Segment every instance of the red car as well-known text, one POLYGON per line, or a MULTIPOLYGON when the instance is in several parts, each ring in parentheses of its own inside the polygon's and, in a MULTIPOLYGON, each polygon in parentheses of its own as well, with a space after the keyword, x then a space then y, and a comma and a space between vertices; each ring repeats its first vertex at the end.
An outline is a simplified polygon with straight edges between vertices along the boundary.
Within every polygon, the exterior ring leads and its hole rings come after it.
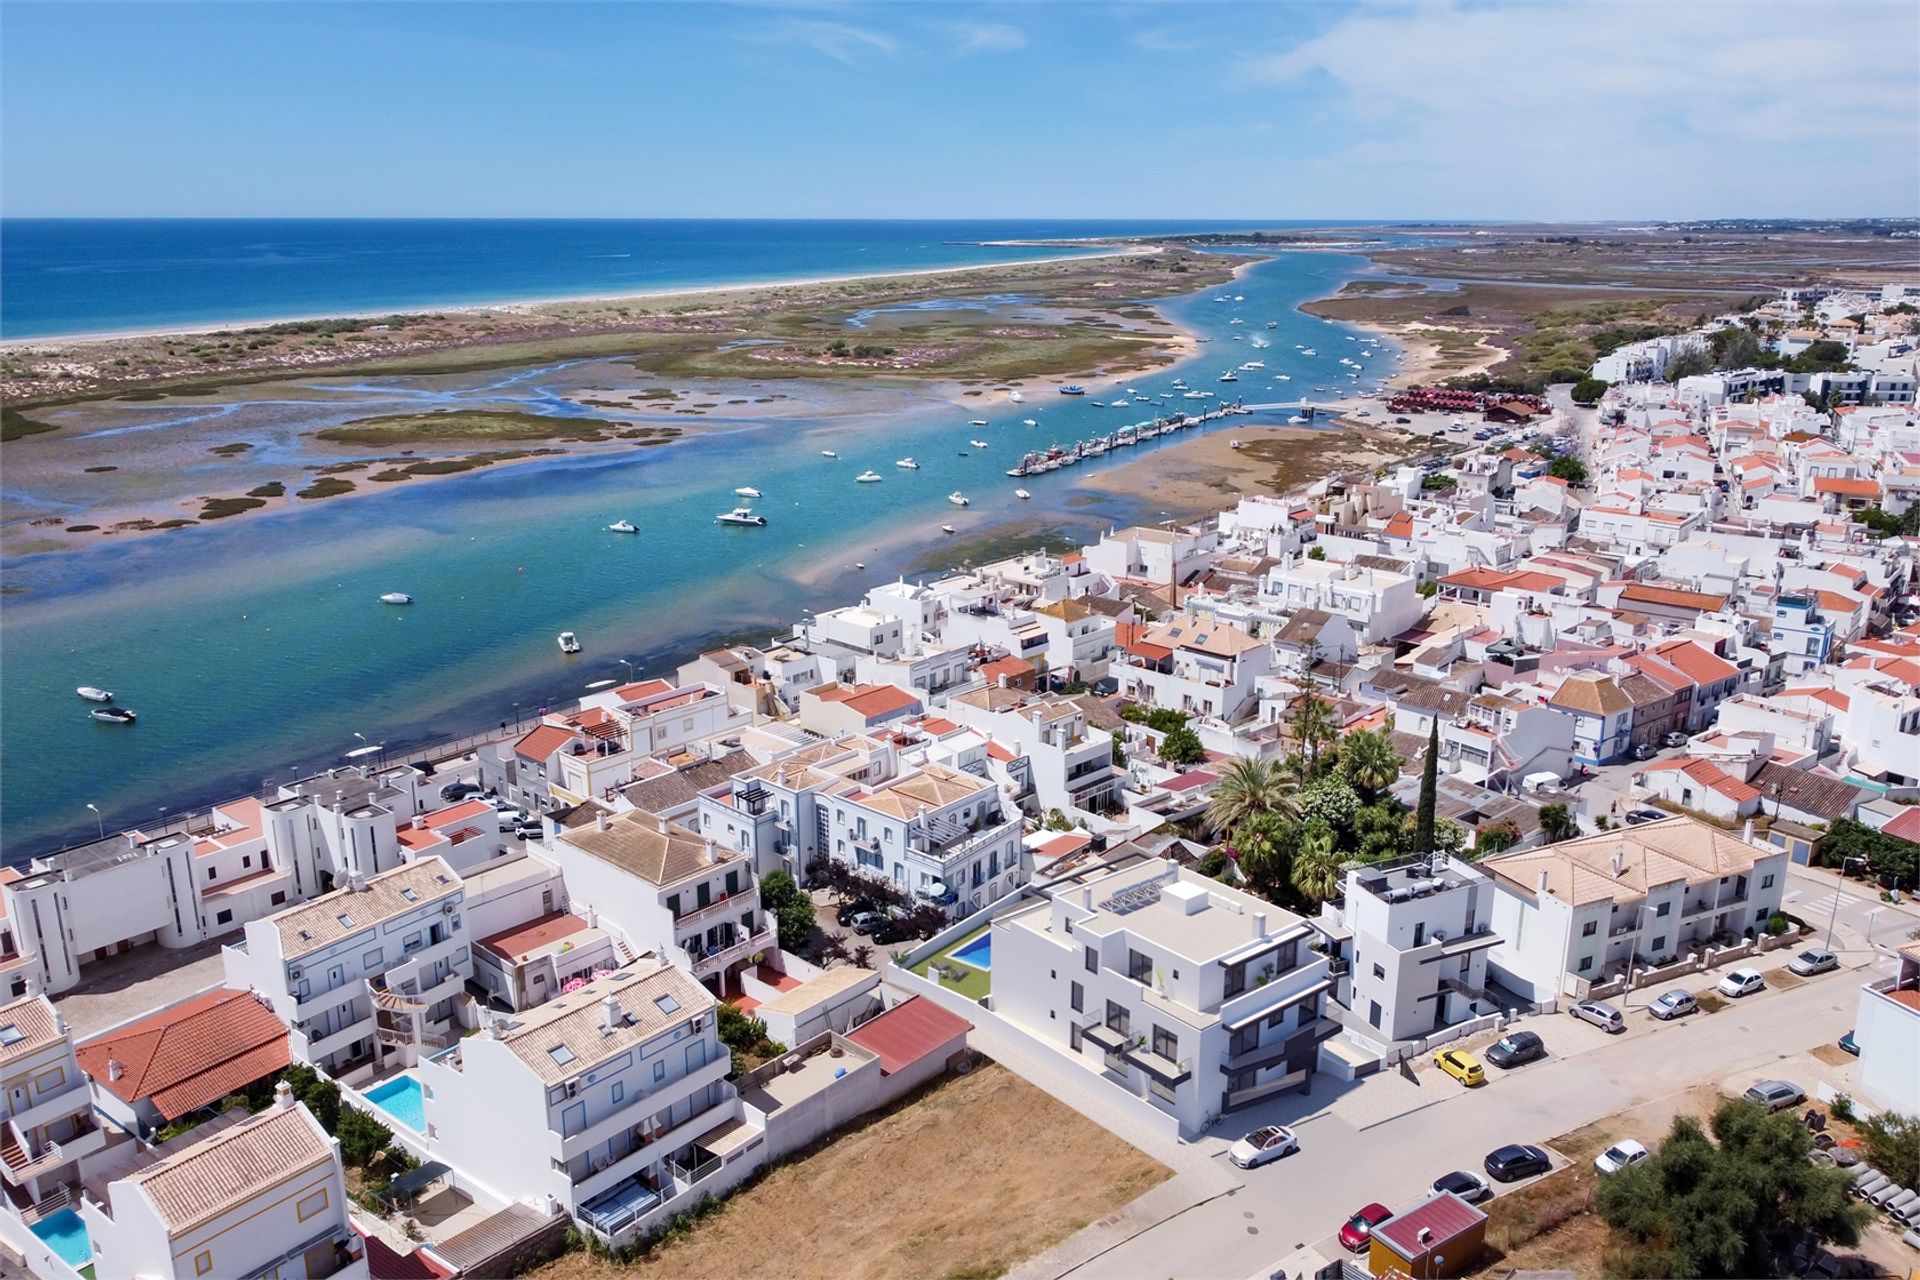
POLYGON ((1373 1230, 1393 1216, 1392 1211, 1382 1204, 1376 1202, 1363 1207, 1342 1226, 1338 1238, 1343 1247, 1351 1251, 1358 1252, 1368 1248, 1373 1230))

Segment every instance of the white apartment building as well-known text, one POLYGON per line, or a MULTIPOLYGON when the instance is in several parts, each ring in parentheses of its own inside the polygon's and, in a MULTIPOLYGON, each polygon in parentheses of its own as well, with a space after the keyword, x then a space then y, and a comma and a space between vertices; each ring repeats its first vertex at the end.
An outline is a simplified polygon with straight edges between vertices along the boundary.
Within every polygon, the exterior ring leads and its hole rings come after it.
POLYGON ((1116 800, 1123 775, 1112 767, 1112 735, 1088 730, 1085 708, 1068 698, 1032 697, 1010 706, 1007 690, 983 689, 951 697, 941 713, 954 723, 970 727, 1026 757, 1031 772, 1033 804, 1038 808, 1100 812, 1116 800))
POLYGON ((1203 1131, 1207 1118, 1309 1083, 1321 1043, 1338 1025, 1321 1017, 1321 1002, 1333 985, 1326 956, 1308 945, 1319 936, 1313 925, 1288 911, 1165 861, 1158 860, 1052 886, 1032 904, 1001 914, 991 926, 995 1012, 1031 1035, 1067 1053, 1085 1069, 1169 1116, 1189 1138, 1203 1131))
POLYGON ((210 1277, 248 1277, 252 1280, 364 1280, 368 1276, 365 1243, 350 1224, 344 1174, 337 1146, 284 1084, 269 1111, 223 1128, 216 1120, 183 1137, 184 1146, 140 1152, 90 1178, 81 1211, 93 1249, 93 1273, 101 1280, 200 1280, 210 1277))
POLYGON ((1780 910, 1788 858, 1785 850, 1754 844, 1688 817, 1678 816, 1561 843, 1497 855, 1476 864, 1496 885, 1490 924, 1501 940, 1487 956, 1491 972, 1499 983, 1533 1000, 1548 1000, 1619 976, 1629 969, 1667 962, 1717 937, 1739 938, 1780 910))
POLYGON ((1704 334, 1696 333, 1666 335, 1640 342, 1624 344, 1597 360, 1591 368, 1591 377, 1611 383, 1651 382, 1660 380, 1668 364, 1683 352, 1704 349, 1708 341, 1704 334))
POLYGON ((1274 655, 1269 643, 1225 623, 1182 613, 1167 622, 1150 626, 1138 638, 1143 645, 1171 651, 1167 661, 1148 661, 1131 653, 1111 667, 1122 695, 1150 706, 1181 711, 1196 719, 1213 720, 1229 725, 1247 719, 1257 708, 1260 678, 1272 672, 1274 655))
POLYGON ((1219 543, 1218 529, 1191 530, 1138 526, 1112 531, 1084 549, 1083 558, 1088 571, 1115 579, 1131 579, 1159 585, 1174 585, 1206 566, 1219 543))
POLYGON ((430 857, 363 880, 351 877, 347 887, 248 925, 244 941, 222 949, 226 985, 259 993, 289 1027, 292 1058, 319 1066, 336 1076, 369 1070, 396 1056, 403 1066, 457 1038, 453 1006, 472 970, 469 938, 463 926, 463 887, 458 875, 439 858, 430 857))
POLYGON ((1908 1115, 1920 1115, 1920 1047, 1920 944, 1910 943, 1899 949, 1896 973, 1891 977, 1870 981, 1863 986, 1854 1032, 1860 1055, 1855 1081, 1873 1102, 1889 1110, 1908 1115))
POLYGON ((1470 700, 1462 716, 1441 726, 1441 751, 1447 767, 1464 780, 1496 790, 1515 790, 1528 776, 1547 772, 1563 779, 1570 774, 1575 735, 1574 718, 1548 708, 1521 703, 1501 695, 1481 693, 1470 700))
POLYGON ((727 1079, 731 1056, 718 1037, 714 997, 679 967, 642 961, 535 1008, 491 1022, 486 1031, 417 1066, 428 1142, 434 1156, 501 1201, 558 1205, 605 1241, 623 1243, 658 1220, 743 1176, 763 1154, 764 1125, 749 1124, 741 1101, 727 1079))
POLYGON ((1366 644, 1378 644, 1411 628, 1425 612, 1415 576, 1363 566, 1354 561, 1339 562, 1290 557, 1271 571, 1266 589, 1286 612, 1314 608, 1346 618, 1357 630, 1366 644))
POLYGON ((1410 1041, 1501 1007, 1486 981, 1487 953, 1503 940, 1491 929, 1494 889, 1489 879, 1470 864, 1435 854, 1348 870, 1342 901, 1323 905, 1320 926, 1332 939, 1335 1000, 1386 1041, 1410 1041))
POLYGON ((810 622, 795 627, 795 637, 805 639, 811 646, 832 645, 855 653, 886 657, 898 655, 905 647, 902 618, 866 605, 854 605, 815 613, 810 622))
POLYGON ((33 996, 0 1006, 0 1173, 8 1208, 16 1212, 40 1204, 57 1189, 76 1181, 80 1162, 104 1146, 105 1134, 92 1113, 91 1092, 77 1061, 72 1037, 64 1021, 45 996, 33 996))

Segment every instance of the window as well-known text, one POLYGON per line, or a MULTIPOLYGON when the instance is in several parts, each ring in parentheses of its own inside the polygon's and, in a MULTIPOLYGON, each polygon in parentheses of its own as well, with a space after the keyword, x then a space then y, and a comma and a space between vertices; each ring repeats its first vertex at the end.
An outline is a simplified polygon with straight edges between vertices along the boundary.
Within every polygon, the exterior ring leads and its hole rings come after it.
POLYGON ((1084 966, 1087 972, 1097 973, 1099 969, 1099 959, 1097 950, 1089 946, 1084 948, 1084 966))
POLYGON ((1597 921, 1587 921, 1582 928, 1582 937, 1590 937, 1595 935, 1597 931, 1597 921))
POLYGON ((194 1266, 196 1276, 205 1275, 212 1271, 213 1264, 210 1250, 203 1250, 194 1256, 194 1266))
POLYGON ((1764 890, 1772 887, 1774 883, 1774 877, 1771 873, 1762 877, 1760 888, 1764 890))
POLYGON ((1084 1012, 1084 989, 1081 983, 1076 981, 1070 983, 1070 1008, 1076 1012, 1084 1012))
POLYGON ((243 867, 250 868, 251 866, 251 854, 243 855, 243 867))
POLYGON ((322 1188, 298 1201, 296 1207, 298 1220, 303 1222, 325 1210, 329 1204, 328 1189, 322 1188))
POLYGON ((370 972, 376 972, 381 970, 383 966, 383 948, 375 948, 363 954, 362 961, 363 969, 370 972))
POLYGON ((1128 976, 1131 980, 1145 984, 1151 982, 1154 966, 1151 957, 1137 950, 1129 949, 1128 958, 1128 976))
POLYGON ((278 890, 273 892, 270 899, 270 905, 278 906, 284 904, 286 900, 286 892, 283 890, 278 890))
POLYGON ((1651 949, 1652 953, 1656 958, 1662 954, 1666 947, 1667 940, 1664 935, 1654 940, 1651 949))
POLYGON ((1577 972, 1585 973, 1591 970, 1593 965, 1593 957, 1585 957, 1580 962, 1577 968, 1577 972))
POLYGON ((1655 914, 1656 917, 1664 917, 1669 914, 1671 906, 1671 902, 1662 902, 1656 907, 1655 914))
POLYGON ((673 894, 668 897, 666 904, 671 915, 677 918, 682 914, 681 905, 681 898, 679 894, 673 894))
POLYGON ((655 998, 653 1002, 662 1013, 670 1015, 678 1011, 679 1005, 673 996, 669 994, 664 994, 655 998))
POLYGON ((209 866, 207 870, 207 880, 212 881, 217 878, 217 868, 209 866))
POLYGON ((1370 1025, 1376 1028, 1381 1027, 1382 1009, 1378 1002, 1370 1002, 1368 1019, 1370 1025))
POLYGON ((1178 1040, 1177 1036, 1156 1024, 1153 1028, 1152 1039, 1152 1047, 1154 1054, 1170 1062, 1178 1062, 1178 1040))
POLYGON ((564 1067, 575 1060, 575 1056, 571 1049, 563 1044, 550 1047, 547 1052, 556 1065, 564 1067))
POLYGON ((1105 1026, 1125 1036, 1130 1032, 1130 1011, 1125 1007, 1109 999, 1106 1004, 1105 1026))
POLYGON ((231 909, 218 911, 216 914, 216 924, 225 925, 232 923, 233 913, 231 909))
POLYGON ((655 1082, 663 1081, 666 1077, 667 1069, 665 1062, 663 1061, 656 1061, 653 1068, 653 1078, 655 1082))
POLYGON ((1376 980, 1385 980, 1385 971, 1383 965, 1377 963, 1372 966, 1373 971, 1373 975, 1376 980))

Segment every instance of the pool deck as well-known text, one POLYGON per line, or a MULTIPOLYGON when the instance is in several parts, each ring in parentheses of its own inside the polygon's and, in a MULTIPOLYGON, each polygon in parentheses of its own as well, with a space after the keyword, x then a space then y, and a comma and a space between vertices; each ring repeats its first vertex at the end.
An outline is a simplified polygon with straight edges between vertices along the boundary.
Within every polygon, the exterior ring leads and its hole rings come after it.
POLYGON ((937 965, 944 966, 945 972, 937 977, 941 985, 977 1003, 991 991, 991 970, 983 970, 962 960, 951 959, 954 952, 963 950, 987 932, 991 924, 983 924, 981 928, 962 937, 921 964, 913 967, 912 972, 924 977, 933 977, 932 968, 937 965))

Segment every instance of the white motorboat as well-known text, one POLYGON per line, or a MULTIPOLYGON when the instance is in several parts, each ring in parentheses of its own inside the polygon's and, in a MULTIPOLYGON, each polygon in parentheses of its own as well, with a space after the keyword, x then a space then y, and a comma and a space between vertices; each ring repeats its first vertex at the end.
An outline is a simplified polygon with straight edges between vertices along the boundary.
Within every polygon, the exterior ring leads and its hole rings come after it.
POLYGON ((400 592, 391 592, 379 596, 380 602, 392 605, 409 605, 413 603, 413 596, 400 592))
POLYGON ((1019 390, 1014 390, 1009 393, 1009 398, 1012 402, 1019 403, 1023 402, 1024 397, 1019 390))
POLYGON ((1236 438, 1230 440, 1229 444, 1231 449, 1238 450, 1243 447, 1241 440, 1236 438))
POLYGON ((1128 407, 1131 402, 1126 399, 1121 399, 1109 402, 1108 407, 1128 407))
POLYGON ((974 439, 969 441, 970 446, 974 448, 984 449, 988 447, 988 442, 982 440, 974 439))
POLYGON ((1314 357, 1318 353, 1312 348, 1302 348, 1300 353, 1304 356, 1309 357, 1314 357))
POLYGON ((76 689, 76 694, 83 699, 94 702, 102 703, 111 702, 114 695, 109 691, 90 686, 81 686, 76 689))
POLYGON ((838 456, 837 452, 830 450, 821 450, 821 456, 828 458, 837 458, 838 456))
POLYGON ((557 638, 557 643, 562 652, 568 654, 573 654, 581 651, 581 643, 574 632, 564 630, 557 638))
POLYGON ((896 461, 895 466, 901 469, 920 469, 920 465, 910 456, 896 461))
POLYGON ((941 527, 942 532, 951 535, 957 532, 956 531, 955 527, 949 524, 943 524, 941 527))
POLYGON ((1284 374, 1279 374, 1274 377, 1274 381, 1290 381, 1290 375, 1284 374))
POLYGON ((735 488, 734 492, 736 496, 754 499, 759 499, 764 495, 756 488, 749 486, 743 486, 735 488))
POLYGON ((93 720, 109 723, 132 724, 137 718, 136 713, 129 709, 118 707, 95 708, 88 713, 93 720))
POLYGON ((987 420, 979 419, 974 420, 969 420, 968 426, 983 427, 990 425, 987 420))
POLYGON ((1240 367, 1242 371, 1264 369, 1264 362, 1259 360, 1254 360, 1243 363, 1240 367))
POLYGON ((1278 322, 1269 320, 1266 324, 1266 329, 1276 329, 1278 326, 1278 322))
POLYGON ((755 514, 750 507, 742 506, 716 516, 716 521, 727 525, 757 527, 765 527, 768 523, 765 517, 755 514))
POLYGON ((1234 326, 1242 325, 1245 322, 1240 318, 1236 317, 1231 319, 1229 323, 1234 326))
POLYGON ((1101 408, 1106 407, 1105 403, 1100 401, 1093 401, 1091 402, 1092 407, 1101 408))
POLYGON ((956 490, 948 495, 947 499, 951 504, 962 507, 970 506, 970 500, 960 491, 956 490))
POLYGON ((1304 425, 1309 421, 1306 417, 1299 415, 1294 415, 1288 419, 1289 425, 1304 425))
POLYGON ((1023 488, 1017 488, 1014 492, 1017 499, 1026 500, 1030 498, 1031 494, 1023 488))
POLYGON ((1036 427, 1038 424, 1036 420, 1030 418, 1022 420, 1024 426, 1031 427, 1036 427))
POLYGON ((1238 382, 1237 376, 1231 369, 1220 375, 1218 380, 1221 382, 1238 382))
POLYGON ((879 474, 869 469, 855 478, 858 483, 871 483, 883 481, 883 477, 879 474))
POLYGON ((1233 295, 1233 301, 1244 301, 1244 295, 1235 294, 1237 295, 1233 295))
POLYGON ((607 526, 608 530, 618 533, 638 533, 637 526, 625 519, 621 519, 607 526))

